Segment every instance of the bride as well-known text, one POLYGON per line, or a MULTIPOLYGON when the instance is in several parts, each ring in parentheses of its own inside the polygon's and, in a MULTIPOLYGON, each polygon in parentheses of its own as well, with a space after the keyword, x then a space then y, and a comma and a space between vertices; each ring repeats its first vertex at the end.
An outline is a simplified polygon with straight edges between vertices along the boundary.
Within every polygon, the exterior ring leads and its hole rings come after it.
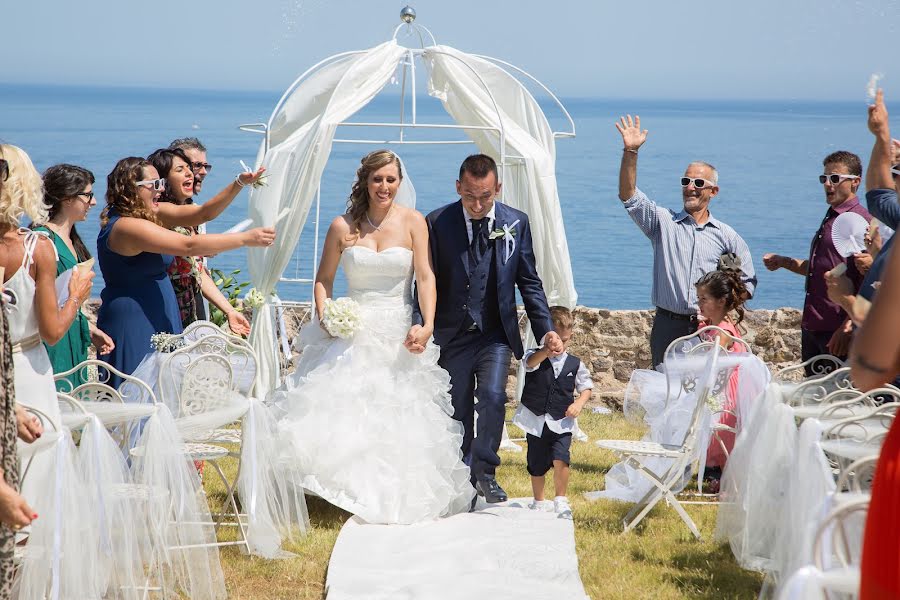
POLYGON ((396 154, 379 149, 363 157, 348 202, 347 213, 333 220, 328 230, 315 285, 315 316, 299 334, 300 354, 295 371, 276 394, 276 403, 284 414, 277 425, 282 462, 299 475, 304 488, 371 523, 412 523, 468 510, 474 494, 467 467, 461 459, 462 424, 451 418, 450 376, 437 365, 439 350, 431 341, 436 303, 435 279, 430 263, 427 225, 423 216, 415 210, 415 191, 396 154), (342 265, 348 284, 348 296, 359 304, 362 327, 351 339, 331 337, 320 324, 326 299, 331 298, 337 265, 342 265), (424 324, 418 335, 407 339, 412 313, 412 281, 415 274, 424 324))

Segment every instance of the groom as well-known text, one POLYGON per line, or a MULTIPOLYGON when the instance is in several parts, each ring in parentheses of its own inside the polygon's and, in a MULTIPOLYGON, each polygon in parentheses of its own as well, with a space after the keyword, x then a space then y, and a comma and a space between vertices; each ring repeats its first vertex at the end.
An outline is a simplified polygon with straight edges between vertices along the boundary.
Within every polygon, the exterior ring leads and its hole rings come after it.
MULTIPOLYGON (((465 462, 469 465, 476 490, 490 503, 506 501, 508 497, 495 478, 495 472, 500 463, 498 452, 505 418, 506 386, 511 355, 522 358, 523 348, 518 325, 515 290, 518 285, 535 337, 555 355, 563 351, 561 339, 552 329, 548 304, 536 268, 527 214, 493 200, 501 191, 496 162, 486 154, 468 156, 461 165, 456 186, 460 199, 427 215, 431 258, 436 279, 437 301, 433 336, 441 351, 439 363, 450 375, 454 418, 462 422, 464 429, 462 451, 465 462), (474 429, 474 396, 478 398, 477 435, 474 429)), ((417 305, 406 344, 412 349, 422 347, 427 340, 420 340, 422 317, 417 305)))

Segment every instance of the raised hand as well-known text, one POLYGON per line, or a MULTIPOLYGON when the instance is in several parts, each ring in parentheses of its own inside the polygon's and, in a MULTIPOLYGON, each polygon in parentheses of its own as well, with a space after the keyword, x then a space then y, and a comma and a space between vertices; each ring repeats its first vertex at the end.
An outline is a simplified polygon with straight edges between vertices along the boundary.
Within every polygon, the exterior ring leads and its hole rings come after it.
POLYGON ((255 172, 247 171, 241 172, 238 176, 239 180, 244 186, 249 185, 255 184, 260 181, 266 171, 265 167, 261 167, 255 172))
POLYGON ((276 236, 275 229, 271 227, 260 227, 251 229, 243 233, 245 246, 261 247, 272 246, 276 236))
POLYGON ((647 139, 648 130, 641 130, 640 125, 640 117, 636 115, 633 119, 631 115, 627 115, 624 117, 620 117, 620 121, 615 123, 616 128, 622 136, 624 149, 629 150, 636 150, 640 148, 647 139))
POLYGON ((884 100, 884 95, 883 90, 879 89, 876 91, 875 104, 868 106, 868 127, 871 133, 877 136, 884 135, 889 132, 888 114, 884 100))

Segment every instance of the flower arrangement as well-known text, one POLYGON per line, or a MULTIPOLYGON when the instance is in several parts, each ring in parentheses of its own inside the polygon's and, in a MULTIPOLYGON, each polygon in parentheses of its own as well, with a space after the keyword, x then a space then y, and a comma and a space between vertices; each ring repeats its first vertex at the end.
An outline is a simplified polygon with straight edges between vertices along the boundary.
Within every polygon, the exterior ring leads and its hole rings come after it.
POLYGON ((344 297, 335 300, 331 299, 326 299, 324 304, 322 324, 331 335, 345 339, 350 338, 361 328, 360 308, 357 302, 350 298, 344 297))
POLYGON ((254 310, 260 307, 264 304, 265 299, 262 293, 260 292, 254 287, 250 289, 243 299, 243 305, 254 310))
POLYGON ((710 411, 714 414, 721 411, 723 409, 725 402, 724 403, 725 398, 723 393, 716 394, 714 395, 710 393, 707 397, 706 404, 710 411))
POLYGON ((170 333, 161 332, 152 335, 150 342, 155 351, 165 353, 174 351, 182 345, 184 341, 175 335, 170 333))

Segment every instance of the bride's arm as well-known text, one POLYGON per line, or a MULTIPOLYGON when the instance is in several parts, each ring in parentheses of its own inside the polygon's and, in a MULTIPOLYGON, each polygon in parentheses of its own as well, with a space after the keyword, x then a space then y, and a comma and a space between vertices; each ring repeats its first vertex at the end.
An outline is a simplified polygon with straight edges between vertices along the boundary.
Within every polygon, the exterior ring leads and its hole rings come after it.
POLYGON ((322 256, 316 276, 314 289, 315 309, 321 323, 325 300, 332 297, 334 279, 337 271, 342 250, 342 243, 351 231, 345 217, 341 216, 333 220, 328 230, 323 247, 322 256))
POLYGON ((424 345, 433 333, 436 307, 436 280, 431 262, 431 258, 429 246, 429 234, 427 224, 423 215, 416 211, 410 211, 410 228, 412 240, 414 265, 419 305, 423 322, 422 327, 416 337, 418 342, 424 345))

